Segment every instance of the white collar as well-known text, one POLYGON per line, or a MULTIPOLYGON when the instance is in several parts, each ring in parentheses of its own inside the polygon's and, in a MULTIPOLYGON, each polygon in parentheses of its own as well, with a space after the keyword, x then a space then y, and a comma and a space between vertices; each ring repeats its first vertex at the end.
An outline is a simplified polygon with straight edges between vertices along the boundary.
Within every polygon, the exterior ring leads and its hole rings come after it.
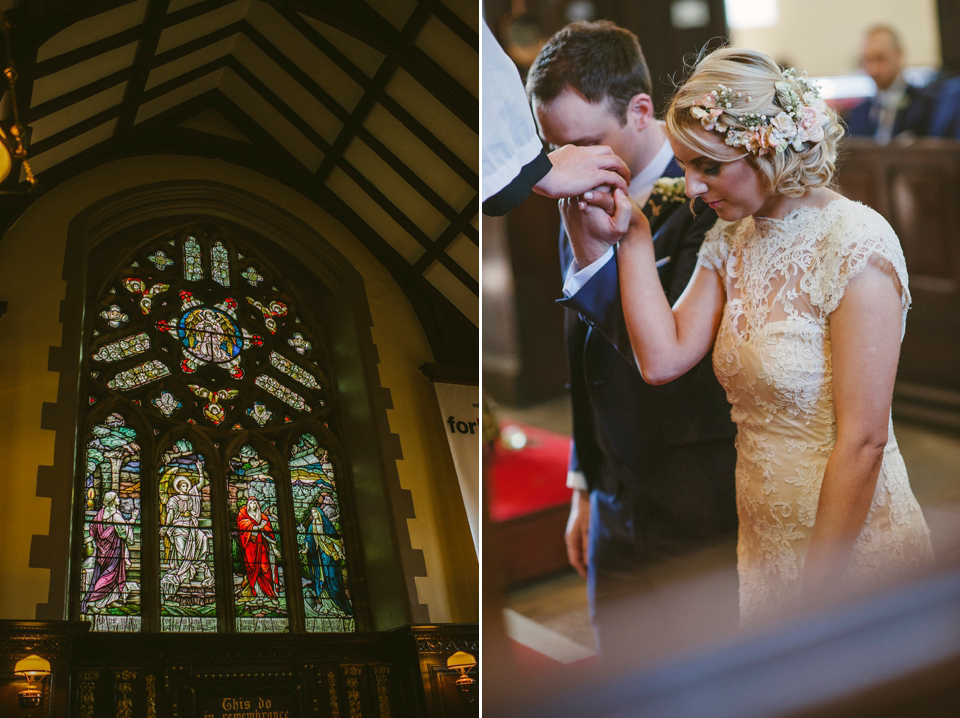
POLYGON ((879 102, 884 105, 889 105, 898 104, 905 93, 907 89, 907 84, 901 75, 898 75, 890 86, 885 90, 877 92, 877 97, 879 102))
POLYGON ((629 195, 641 208, 649 198, 655 182, 662 177, 674 156, 671 145, 664 136, 663 143, 654 158, 631 180, 628 190, 629 195))

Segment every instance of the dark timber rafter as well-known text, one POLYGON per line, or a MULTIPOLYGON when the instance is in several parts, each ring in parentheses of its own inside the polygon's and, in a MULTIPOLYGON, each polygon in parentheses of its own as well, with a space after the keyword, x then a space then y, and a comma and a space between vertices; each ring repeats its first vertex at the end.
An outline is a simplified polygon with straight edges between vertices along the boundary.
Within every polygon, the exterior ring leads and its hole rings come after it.
MULTIPOLYGON (((387 93, 381 93, 379 97, 380 104, 398 119, 409 130, 471 185, 478 184, 478 175, 461 159, 387 93)), ((370 78, 315 29, 300 16, 295 13, 277 8, 291 26, 303 35, 361 87, 368 93, 373 87, 370 78)))
POLYGON ((475 51, 479 53, 479 40, 478 33, 468 23, 463 20, 452 10, 442 3, 435 7, 434 12, 437 18, 446 25, 475 51))
POLYGON ((123 108, 118 118, 115 136, 121 142, 133 124, 142 100, 143 93, 156 51, 160 35, 163 30, 163 20, 166 16, 170 0, 148 0, 141 37, 133 63, 133 74, 126 87, 123 100, 123 108))
MULTIPOLYGON (((333 144, 331 153, 327 155, 316 173, 317 183, 324 184, 339 162, 347 147, 383 93, 386 85, 392 77, 398 66, 398 58, 388 56, 381 64, 368 88, 352 112, 350 119, 343 127, 333 144)), ((405 24, 402 34, 405 38, 415 37, 422 29, 431 15, 430 8, 437 0, 431 0, 427 2, 418 4, 414 12, 405 24)))
POLYGON ((351 34, 384 53, 387 59, 403 69, 429 90, 464 123, 475 131, 479 131, 479 101, 447 72, 418 48, 413 41, 416 35, 411 36, 407 33, 411 20, 427 11, 423 24, 427 21, 438 3, 434 0, 421 0, 402 31, 398 31, 360 0, 349 3, 310 3, 291 0, 270 0, 287 19, 296 14, 284 9, 291 8, 309 17, 351 34), (359 16, 370 12, 376 17, 377 21, 365 26, 359 16))
MULTIPOLYGON (((345 125, 352 121, 351 113, 344 108, 309 75, 291 61, 271 43, 257 30, 248 24, 243 27, 244 35, 249 39, 284 71, 294 79, 312 95, 320 100, 326 109, 345 125)), ((356 131, 356 135, 375 151, 390 167, 449 220, 453 220, 458 212, 452 207, 437 193, 367 129, 361 125, 356 131)), ((329 152, 329 144, 324 150, 329 152)))
MULTIPOLYGON (((114 106, 44 139, 34 144, 32 148, 33 155, 40 154, 113 119, 118 119, 118 127, 114 134, 117 135, 119 131, 119 121, 125 111, 130 113, 134 116, 141 103, 152 100, 186 85, 193 81, 217 71, 227 66, 230 56, 225 55, 168 81, 141 93, 138 102, 131 107, 127 102, 114 106)), ((125 131, 129 132, 130 127, 125 131)))

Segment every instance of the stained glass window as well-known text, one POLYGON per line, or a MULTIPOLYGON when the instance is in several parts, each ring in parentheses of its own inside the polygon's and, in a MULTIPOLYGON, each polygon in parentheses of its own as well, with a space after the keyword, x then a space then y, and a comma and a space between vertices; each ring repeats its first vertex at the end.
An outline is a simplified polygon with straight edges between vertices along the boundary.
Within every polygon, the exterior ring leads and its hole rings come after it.
POLYGON ((81 616, 92 623, 95 631, 135 631, 141 628, 140 603, 140 450, 135 429, 129 427, 121 414, 115 413, 93 426, 86 448, 84 487, 83 554, 81 570, 81 616))
POLYGON ((213 246, 211 250, 211 264, 213 280, 225 287, 230 287, 230 270, 229 253, 222 243, 218 241, 213 246))
POLYGON ((230 459, 228 488, 232 538, 234 599, 237 631, 244 632, 285 631, 288 625, 284 574, 276 490, 269 463, 261 458, 252 446, 243 446, 238 455, 230 459))
POLYGON ((346 559, 342 536, 340 509, 336 489, 334 468, 328 453, 311 434, 303 434, 291 450, 289 463, 295 513, 297 517, 297 533, 301 559, 301 569, 307 631, 353 631, 355 626, 346 569, 346 559))
POLYGON ((203 277, 203 271, 201 261, 201 250, 196 238, 192 236, 188 236, 185 240, 183 245, 184 267, 184 278, 190 281, 200 281, 203 277))
POLYGON ((209 476, 206 472, 204 457, 196 452, 189 441, 182 439, 163 454, 159 477, 160 555, 161 631, 215 631, 217 627, 209 476))
POLYGON ((97 631, 236 632, 353 631, 357 628, 348 574, 348 519, 342 516, 342 488, 334 481, 337 445, 323 339, 294 290, 273 278, 288 276, 257 255, 256 245, 211 222, 151 239, 137 249, 104 282, 87 330, 87 468, 83 475, 82 568, 77 602, 79 616, 97 631), (140 496, 148 497, 149 510, 141 517, 140 496))

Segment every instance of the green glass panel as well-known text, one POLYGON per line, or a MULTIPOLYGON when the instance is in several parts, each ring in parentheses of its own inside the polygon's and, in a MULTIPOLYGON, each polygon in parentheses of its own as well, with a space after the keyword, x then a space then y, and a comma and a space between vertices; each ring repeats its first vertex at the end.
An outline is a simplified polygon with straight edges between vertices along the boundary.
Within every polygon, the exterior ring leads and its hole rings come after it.
POLYGON ((260 458, 253 447, 245 446, 229 462, 228 489, 228 504, 230 508, 233 591, 237 632, 282 632, 287 630, 288 621, 282 551, 275 485, 268 462, 260 458))
POLYGON ((298 549, 300 560, 306 627, 309 632, 352 632, 356 628, 347 572, 346 555, 343 542, 339 502, 336 488, 334 468, 328 453, 312 434, 303 434, 291 450, 289 465, 297 530, 298 549))
POLYGON ((92 623, 92 630, 114 632, 140 631, 141 627, 140 590, 141 554, 140 499, 140 448, 135 430, 127 425, 121 414, 113 413, 104 422, 94 426, 86 446, 83 522, 83 548, 81 570, 81 618, 92 623))

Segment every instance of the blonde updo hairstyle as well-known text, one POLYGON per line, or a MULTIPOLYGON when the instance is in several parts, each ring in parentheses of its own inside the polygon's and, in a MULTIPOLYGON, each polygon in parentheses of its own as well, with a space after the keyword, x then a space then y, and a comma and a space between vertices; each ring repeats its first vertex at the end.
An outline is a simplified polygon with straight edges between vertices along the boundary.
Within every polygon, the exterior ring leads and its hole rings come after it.
POLYGON ((720 84, 741 95, 722 114, 723 124, 735 131, 748 129, 739 119, 746 114, 753 113, 773 118, 784 109, 778 102, 775 83, 786 81, 792 82, 801 97, 804 91, 769 57, 757 51, 726 47, 713 51, 698 62, 686 81, 671 99, 666 116, 666 126, 669 136, 699 154, 719 162, 730 162, 744 157, 759 172, 767 187, 776 193, 792 197, 802 196, 810 189, 830 185, 836 172, 838 143, 845 132, 834 109, 827 107, 828 120, 823 127, 824 137, 818 142, 806 142, 799 151, 789 147, 778 153, 771 151, 761 155, 724 144, 725 135, 714 131, 707 132, 690 110, 708 93, 715 91, 720 84), (706 140, 709 134, 720 142, 719 146, 706 140))

